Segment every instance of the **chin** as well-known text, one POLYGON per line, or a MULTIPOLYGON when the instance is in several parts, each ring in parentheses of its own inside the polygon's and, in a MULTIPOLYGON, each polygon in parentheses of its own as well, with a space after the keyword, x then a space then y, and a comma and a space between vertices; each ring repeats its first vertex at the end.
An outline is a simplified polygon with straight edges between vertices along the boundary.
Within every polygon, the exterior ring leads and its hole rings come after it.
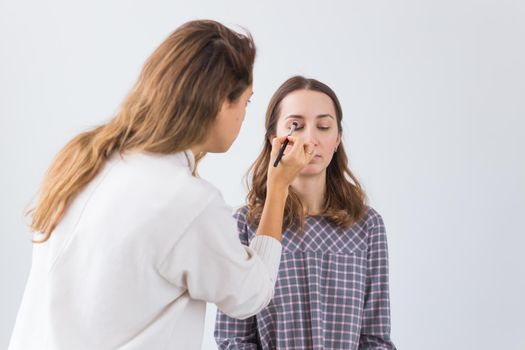
POLYGON ((229 145, 218 145, 214 147, 211 149, 207 150, 207 153, 224 153, 228 151, 230 149, 231 145, 232 144, 227 144, 229 145))
POLYGON ((320 166, 320 164, 310 164, 306 166, 305 166, 301 172, 300 172, 299 176, 316 176, 321 174, 325 169, 324 167, 320 166))

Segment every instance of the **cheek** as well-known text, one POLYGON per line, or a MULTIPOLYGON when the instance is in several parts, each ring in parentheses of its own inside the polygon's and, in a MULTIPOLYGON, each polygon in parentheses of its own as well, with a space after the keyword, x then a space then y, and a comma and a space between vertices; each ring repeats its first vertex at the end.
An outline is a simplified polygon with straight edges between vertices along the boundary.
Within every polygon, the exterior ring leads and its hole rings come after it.
POLYGON ((236 132, 239 132, 245 119, 246 114, 246 110, 243 108, 241 112, 239 113, 237 118, 236 121, 235 125, 236 129, 236 132))
POLYGON ((234 142, 231 140, 235 140, 239 134, 244 120, 245 114, 245 108, 240 108, 236 110, 235 110, 230 119, 224 131, 224 135, 228 137, 229 142, 234 142))
POLYGON ((276 136, 279 137, 287 135, 289 133, 289 129, 288 129, 284 126, 281 125, 281 126, 278 125, 276 129, 276 136))
POLYGON ((245 114, 245 109, 243 108, 235 111, 234 115, 233 113, 233 117, 230 121, 230 128, 232 131, 236 131, 239 130, 244 120, 245 114))
POLYGON ((247 106, 242 106, 238 114, 240 122, 240 123, 244 122, 246 116, 247 110, 247 106))
POLYGON ((325 135, 321 138, 321 142, 323 146, 323 149, 331 151, 333 151, 337 145, 338 137, 337 133, 333 135, 325 135))

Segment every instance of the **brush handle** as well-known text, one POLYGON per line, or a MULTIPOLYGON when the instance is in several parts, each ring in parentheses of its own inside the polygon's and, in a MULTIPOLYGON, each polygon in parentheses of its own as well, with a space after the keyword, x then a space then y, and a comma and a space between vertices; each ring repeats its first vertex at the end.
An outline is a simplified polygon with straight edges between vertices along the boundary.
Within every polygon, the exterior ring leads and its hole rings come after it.
MULTIPOLYGON (((274 163, 274 167, 278 167, 277 166, 284 154, 284 150, 285 150, 289 142, 289 141, 288 137, 284 142, 282 146, 274 163)), ((298 124, 295 120, 292 124, 292 126, 290 132, 289 131, 288 136, 291 136, 298 126, 298 124)))
POLYGON ((274 167, 278 167, 277 166, 284 154, 284 151, 287 146, 289 142, 289 139, 286 139, 283 144, 274 163, 274 167))

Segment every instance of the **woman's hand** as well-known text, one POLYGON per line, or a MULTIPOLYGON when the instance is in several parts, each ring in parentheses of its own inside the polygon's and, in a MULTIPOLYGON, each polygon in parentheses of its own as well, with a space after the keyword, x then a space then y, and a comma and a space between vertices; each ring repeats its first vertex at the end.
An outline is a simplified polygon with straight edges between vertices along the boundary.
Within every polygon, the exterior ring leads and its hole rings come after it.
POLYGON ((288 191, 288 187, 305 166, 310 163, 310 162, 314 156, 314 145, 311 143, 305 143, 304 140, 299 137, 289 136, 283 136, 281 137, 277 137, 272 140, 272 148, 268 170, 267 185, 268 191, 275 189, 280 190, 288 191), (286 154, 282 158, 277 167, 273 166, 282 145, 287 138, 289 141, 286 154))

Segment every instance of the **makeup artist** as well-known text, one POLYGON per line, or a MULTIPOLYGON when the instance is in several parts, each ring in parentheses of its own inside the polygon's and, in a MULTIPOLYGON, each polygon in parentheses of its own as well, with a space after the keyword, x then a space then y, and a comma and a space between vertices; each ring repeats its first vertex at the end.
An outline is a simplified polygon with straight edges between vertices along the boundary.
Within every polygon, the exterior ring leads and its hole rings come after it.
POLYGON ((268 166, 267 195, 255 238, 247 248, 238 241, 236 224, 218 189, 197 176, 197 164, 205 153, 225 153, 238 135, 252 91, 252 73, 256 48, 250 35, 235 32, 215 21, 191 21, 176 29, 149 57, 136 83, 114 117, 106 123, 76 136, 58 153, 45 176, 38 198, 30 212, 34 243, 31 270, 12 336, 9 349, 200 349, 203 332, 206 302, 215 303, 220 310, 232 317, 243 319, 258 313, 271 299, 280 261, 283 213, 290 183, 313 156, 313 146, 292 136, 273 139, 272 166, 285 139, 293 146, 276 167, 268 166))

